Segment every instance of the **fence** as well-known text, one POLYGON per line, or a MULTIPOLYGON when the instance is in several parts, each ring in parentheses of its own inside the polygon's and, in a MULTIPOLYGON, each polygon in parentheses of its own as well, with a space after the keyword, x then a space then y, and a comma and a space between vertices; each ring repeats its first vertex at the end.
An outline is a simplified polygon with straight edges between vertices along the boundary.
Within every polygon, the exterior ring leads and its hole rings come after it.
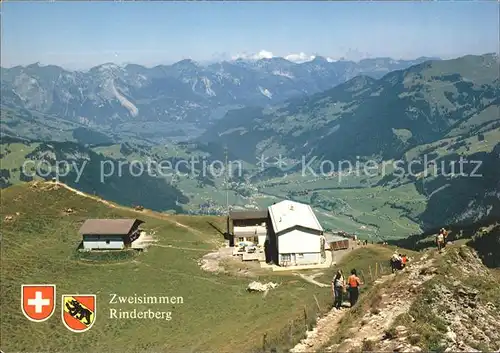
POLYGON ((281 353, 287 352, 297 344, 301 339, 305 337, 305 333, 313 328, 317 319, 330 310, 330 308, 326 305, 321 305, 320 302, 314 294, 313 296, 314 304, 308 305, 304 305, 300 314, 289 320, 286 326, 282 328, 279 334, 271 338, 268 333, 263 334, 262 339, 262 347, 255 352, 264 353, 270 352, 281 353))

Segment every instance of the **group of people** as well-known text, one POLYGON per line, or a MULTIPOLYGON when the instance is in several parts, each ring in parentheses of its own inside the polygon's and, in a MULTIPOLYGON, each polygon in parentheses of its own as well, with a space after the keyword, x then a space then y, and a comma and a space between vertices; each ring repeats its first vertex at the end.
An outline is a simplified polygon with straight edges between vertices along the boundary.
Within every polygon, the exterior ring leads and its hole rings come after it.
POLYGON ((438 250, 440 253, 444 247, 445 247, 447 242, 447 238, 449 233, 446 229, 443 228, 442 227, 436 237, 436 241, 438 250))
POLYGON ((342 270, 339 269, 334 277, 332 281, 332 287, 334 298, 334 308, 339 310, 342 306, 344 294, 348 294, 351 308, 355 305, 359 297, 359 288, 362 284, 361 279, 357 276, 357 272, 355 269, 351 270, 351 275, 345 280, 342 270))
POLYGON ((408 261, 408 258, 406 254, 401 254, 396 252, 392 255, 391 260, 391 269, 393 273, 397 270, 401 270, 405 268, 408 261))

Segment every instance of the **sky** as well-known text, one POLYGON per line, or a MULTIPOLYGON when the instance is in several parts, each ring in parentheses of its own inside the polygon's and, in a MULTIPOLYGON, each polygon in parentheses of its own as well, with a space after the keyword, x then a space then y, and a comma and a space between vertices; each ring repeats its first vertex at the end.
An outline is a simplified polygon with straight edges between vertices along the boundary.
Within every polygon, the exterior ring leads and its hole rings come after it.
POLYGON ((499 51, 499 1, 375 2, 293 2, 279 1, 259 2, 255 1, 233 2, 71 2, 14 2, 4 1, 1 5, 1 67, 8 67, 34 63, 59 65, 70 69, 85 69, 105 62, 141 64, 147 66, 172 63, 187 58, 200 62, 233 59, 239 57, 253 58, 279 56, 295 61, 305 61, 318 54, 335 60, 341 58, 356 60, 367 57, 391 57, 395 59, 407 59, 425 56, 448 58, 469 54, 481 54, 499 51))

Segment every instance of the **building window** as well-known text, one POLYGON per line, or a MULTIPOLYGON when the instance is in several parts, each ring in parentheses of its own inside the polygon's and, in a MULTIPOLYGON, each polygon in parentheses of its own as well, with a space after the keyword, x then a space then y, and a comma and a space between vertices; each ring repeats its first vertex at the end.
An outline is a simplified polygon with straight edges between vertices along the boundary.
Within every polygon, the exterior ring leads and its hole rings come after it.
POLYGON ((106 244, 110 244, 110 240, 106 240, 106 244))
POLYGON ((291 255, 289 254, 282 254, 281 256, 281 260, 284 261, 291 261, 291 255))
POLYGON ((297 256, 299 258, 304 258, 304 254, 302 253, 298 253, 297 256))
POLYGON ((243 237, 239 237, 238 240, 239 242, 243 242, 244 240, 244 238, 243 237))

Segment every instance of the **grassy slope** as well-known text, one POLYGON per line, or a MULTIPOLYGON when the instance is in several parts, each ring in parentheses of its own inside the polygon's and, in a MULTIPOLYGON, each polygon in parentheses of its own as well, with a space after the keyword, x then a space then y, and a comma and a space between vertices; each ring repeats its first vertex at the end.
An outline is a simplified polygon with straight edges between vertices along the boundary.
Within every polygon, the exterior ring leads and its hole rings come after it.
MULTIPOLYGON (((22 143, 7 143, 5 144, 0 144, 0 154, 2 155, 1 162, 1 168, 10 170, 20 168, 26 160, 25 156, 30 153, 38 147, 39 143, 26 144, 22 143)), ((17 177, 12 179, 13 183, 18 181, 21 178, 17 177)), ((17 171, 20 173, 20 170, 17 171)))
POLYGON ((21 136, 25 138, 53 140, 68 140, 73 141, 72 131, 82 125, 72 122, 51 116, 34 113, 24 110, 15 110, 2 106, 0 113, 2 120, 0 131, 10 136, 21 136))
MULTIPOLYGON (((441 157, 451 153, 455 153, 467 156, 479 152, 491 152, 500 139, 500 128, 495 128, 483 133, 485 141, 478 141, 478 136, 473 136, 466 138, 459 138, 455 137, 442 139, 428 144, 420 145, 407 151, 405 155, 406 159, 409 161, 419 157, 425 151, 426 154, 434 153, 441 157), (454 143, 462 142, 462 146, 455 148, 449 148, 454 144, 454 143)), ((430 157, 429 160, 433 160, 430 157)))
MULTIPOLYGON (((133 352, 147 348, 159 351, 200 350, 235 351, 260 349, 263 335, 268 334, 268 342, 282 346, 284 336, 288 337, 289 320, 294 319, 293 340, 299 339, 304 327, 304 307, 311 321, 318 310, 313 295, 317 297, 322 310, 328 310, 330 302, 330 291, 307 283, 291 275, 273 276, 258 279, 279 281, 282 285, 265 296, 248 294, 245 289, 250 280, 223 275, 215 275, 203 272, 197 265, 198 259, 212 248, 220 236, 207 222, 214 222, 219 228, 223 228, 223 219, 215 217, 167 216, 151 212, 140 214, 140 218, 146 221, 145 228, 155 232, 161 246, 171 244, 186 250, 153 246, 148 252, 134 255, 134 258, 95 263, 80 260, 74 251, 80 240, 77 232, 80 222, 89 217, 138 217, 137 213, 130 210, 110 207, 89 198, 84 198, 62 188, 50 191, 30 188, 28 183, 1 190, 2 264, 1 274, 2 280, 2 349, 9 351, 63 350, 70 352, 86 352, 85 343, 96 342, 91 346, 95 351, 118 352, 133 352), (95 326, 84 335, 76 335, 65 329, 60 320, 60 302, 56 307, 56 313, 46 323, 33 323, 26 320, 19 308, 19 290, 21 285, 31 283, 56 283, 58 296, 64 293, 97 293, 99 311, 95 326), (184 296, 185 303, 174 307, 151 307, 152 310, 173 310, 173 321, 149 320, 127 321, 111 320, 107 317, 110 306, 108 302, 110 293, 184 296), (69 216, 61 212, 69 206, 76 211, 69 216), (195 231, 174 225, 177 221, 192 227, 195 231), (5 215, 12 215, 14 220, 6 220, 5 215)), ((130 304, 123 309, 134 309, 130 304)), ((149 306, 137 306, 138 310, 149 306)))
MULTIPOLYGON (((356 269, 361 279, 365 285, 361 288, 361 292, 367 291, 378 277, 390 273, 389 260, 394 252, 397 248, 392 246, 368 245, 347 254, 342 259, 337 266, 327 270, 323 275, 316 278, 319 282, 329 283, 339 267, 342 270, 345 276, 349 275, 351 270, 356 269)), ((418 253, 410 250, 404 249, 404 253, 410 257, 414 257, 418 255, 418 253)))

